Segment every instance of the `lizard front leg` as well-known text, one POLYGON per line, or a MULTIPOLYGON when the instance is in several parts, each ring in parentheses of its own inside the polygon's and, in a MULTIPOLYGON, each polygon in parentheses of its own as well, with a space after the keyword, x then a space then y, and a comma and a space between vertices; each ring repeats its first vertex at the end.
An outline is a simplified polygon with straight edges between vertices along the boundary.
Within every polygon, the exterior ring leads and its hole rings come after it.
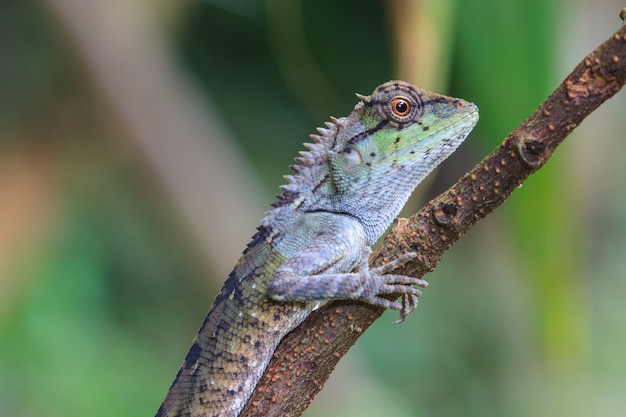
POLYGON ((407 253, 381 267, 369 269, 368 258, 372 251, 366 244, 356 249, 354 241, 346 240, 342 243, 330 236, 326 235, 327 239, 322 238, 293 255, 275 272, 268 285, 268 295, 273 299, 279 301, 306 301, 326 299, 352 299, 366 302, 370 304, 400 311, 399 323, 417 306, 417 298, 422 292, 414 286, 426 287, 428 283, 421 279, 388 273, 394 269, 405 264, 416 257, 416 253, 407 253), (403 302, 391 301, 383 297, 392 294, 400 294, 403 302))

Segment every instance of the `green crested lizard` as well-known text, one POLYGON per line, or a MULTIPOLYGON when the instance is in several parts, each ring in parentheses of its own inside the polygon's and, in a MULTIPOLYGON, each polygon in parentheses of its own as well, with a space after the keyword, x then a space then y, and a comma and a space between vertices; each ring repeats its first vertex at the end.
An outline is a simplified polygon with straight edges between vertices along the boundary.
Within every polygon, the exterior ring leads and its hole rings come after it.
POLYGON ((351 299, 400 311, 400 322, 415 308, 421 291, 414 286, 426 287, 427 283, 420 279, 387 273, 392 269, 414 258, 416 253, 408 253, 382 267, 369 269, 368 260, 371 245, 383 234, 422 179, 455 150, 470 132, 478 120, 478 109, 474 104, 422 90, 402 81, 391 81, 377 87, 371 96, 357 95, 360 101, 348 117, 331 119, 312 140, 291 167, 296 174, 285 177, 288 183, 266 216, 215 300, 198 333, 184 362, 158 412, 157 417, 207 416, 237 417, 257 385, 279 341, 306 318, 323 299, 351 299), (388 301, 384 295, 401 294, 401 301, 388 301))

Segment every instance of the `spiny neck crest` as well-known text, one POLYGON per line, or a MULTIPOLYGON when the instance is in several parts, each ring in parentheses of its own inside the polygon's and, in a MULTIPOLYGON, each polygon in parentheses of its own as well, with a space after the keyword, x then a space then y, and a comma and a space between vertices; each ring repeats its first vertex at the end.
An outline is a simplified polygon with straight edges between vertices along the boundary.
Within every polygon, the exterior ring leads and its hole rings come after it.
MULTIPOLYGON (((331 156, 336 151, 332 148, 335 146, 338 132, 354 117, 354 111, 350 116, 340 118, 330 117, 331 121, 325 123, 325 127, 316 128, 319 134, 311 134, 310 136, 313 141, 302 144, 308 150, 300 152, 300 156, 295 158, 295 163, 289 167, 296 173, 293 175, 285 175, 284 178, 289 182, 279 187, 283 192, 276 196, 278 200, 271 204, 274 209, 293 204, 297 207, 305 194, 311 198, 313 188, 322 186, 329 169, 329 161, 331 156)), ((355 110, 363 106, 361 101, 355 108, 355 110)))

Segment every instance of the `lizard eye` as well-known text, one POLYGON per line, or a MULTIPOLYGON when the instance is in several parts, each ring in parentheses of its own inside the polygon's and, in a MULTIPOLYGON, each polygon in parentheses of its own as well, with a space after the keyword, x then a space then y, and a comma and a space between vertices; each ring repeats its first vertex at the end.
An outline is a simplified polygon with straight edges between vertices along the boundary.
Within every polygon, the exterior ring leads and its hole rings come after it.
POLYGON ((411 110, 411 106, 410 101, 403 97, 395 97, 391 102, 391 109, 394 114, 401 117, 405 117, 409 114, 411 110))

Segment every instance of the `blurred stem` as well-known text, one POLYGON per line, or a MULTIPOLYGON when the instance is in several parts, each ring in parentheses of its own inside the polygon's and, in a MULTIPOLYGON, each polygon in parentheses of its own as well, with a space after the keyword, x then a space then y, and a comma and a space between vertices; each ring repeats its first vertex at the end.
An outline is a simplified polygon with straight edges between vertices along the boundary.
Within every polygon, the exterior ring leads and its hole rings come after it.
POLYGON ((32 252, 47 231, 55 216, 59 202, 55 183, 54 154, 47 149, 35 149, 28 148, 11 151, 4 149, 0 157, 0 225, 0 320, 4 313, 11 310, 12 304, 20 300, 18 293, 24 286, 29 284, 18 271, 21 263, 32 265, 32 252))
POLYGON ((327 120, 327 108, 343 108, 347 107, 337 92, 332 86, 318 65, 307 43, 303 28, 302 9, 302 4, 300 0, 266 0, 266 6, 269 43, 279 69, 292 93, 298 100, 313 120, 327 120))
POLYGON ((390 19, 396 53, 397 73, 398 78, 409 81, 429 90, 443 92, 447 91, 451 53, 452 41, 455 34, 454 13, 454 2, 450 0, 433 1, 421 0, 387 0, 387 6, 390 19))
POLYGON ((245 163, 206 97, 201 97, 191 81, 185 77, 172 58, 164 35, 141 7, 148 7, 148 3, 129 2, 122 0, 103 2, 95 0, 45 0, 71 38, 104 100, 110 105, 128 128, 133 144, 180 211, 183 219, 198 240, 202 253, 220 277, 227 275, 256 224, 258 214, 256 208, 262 200, 258 191, 260 187, 245 163), (224 219, 238 219, 231 222, 224 219))

